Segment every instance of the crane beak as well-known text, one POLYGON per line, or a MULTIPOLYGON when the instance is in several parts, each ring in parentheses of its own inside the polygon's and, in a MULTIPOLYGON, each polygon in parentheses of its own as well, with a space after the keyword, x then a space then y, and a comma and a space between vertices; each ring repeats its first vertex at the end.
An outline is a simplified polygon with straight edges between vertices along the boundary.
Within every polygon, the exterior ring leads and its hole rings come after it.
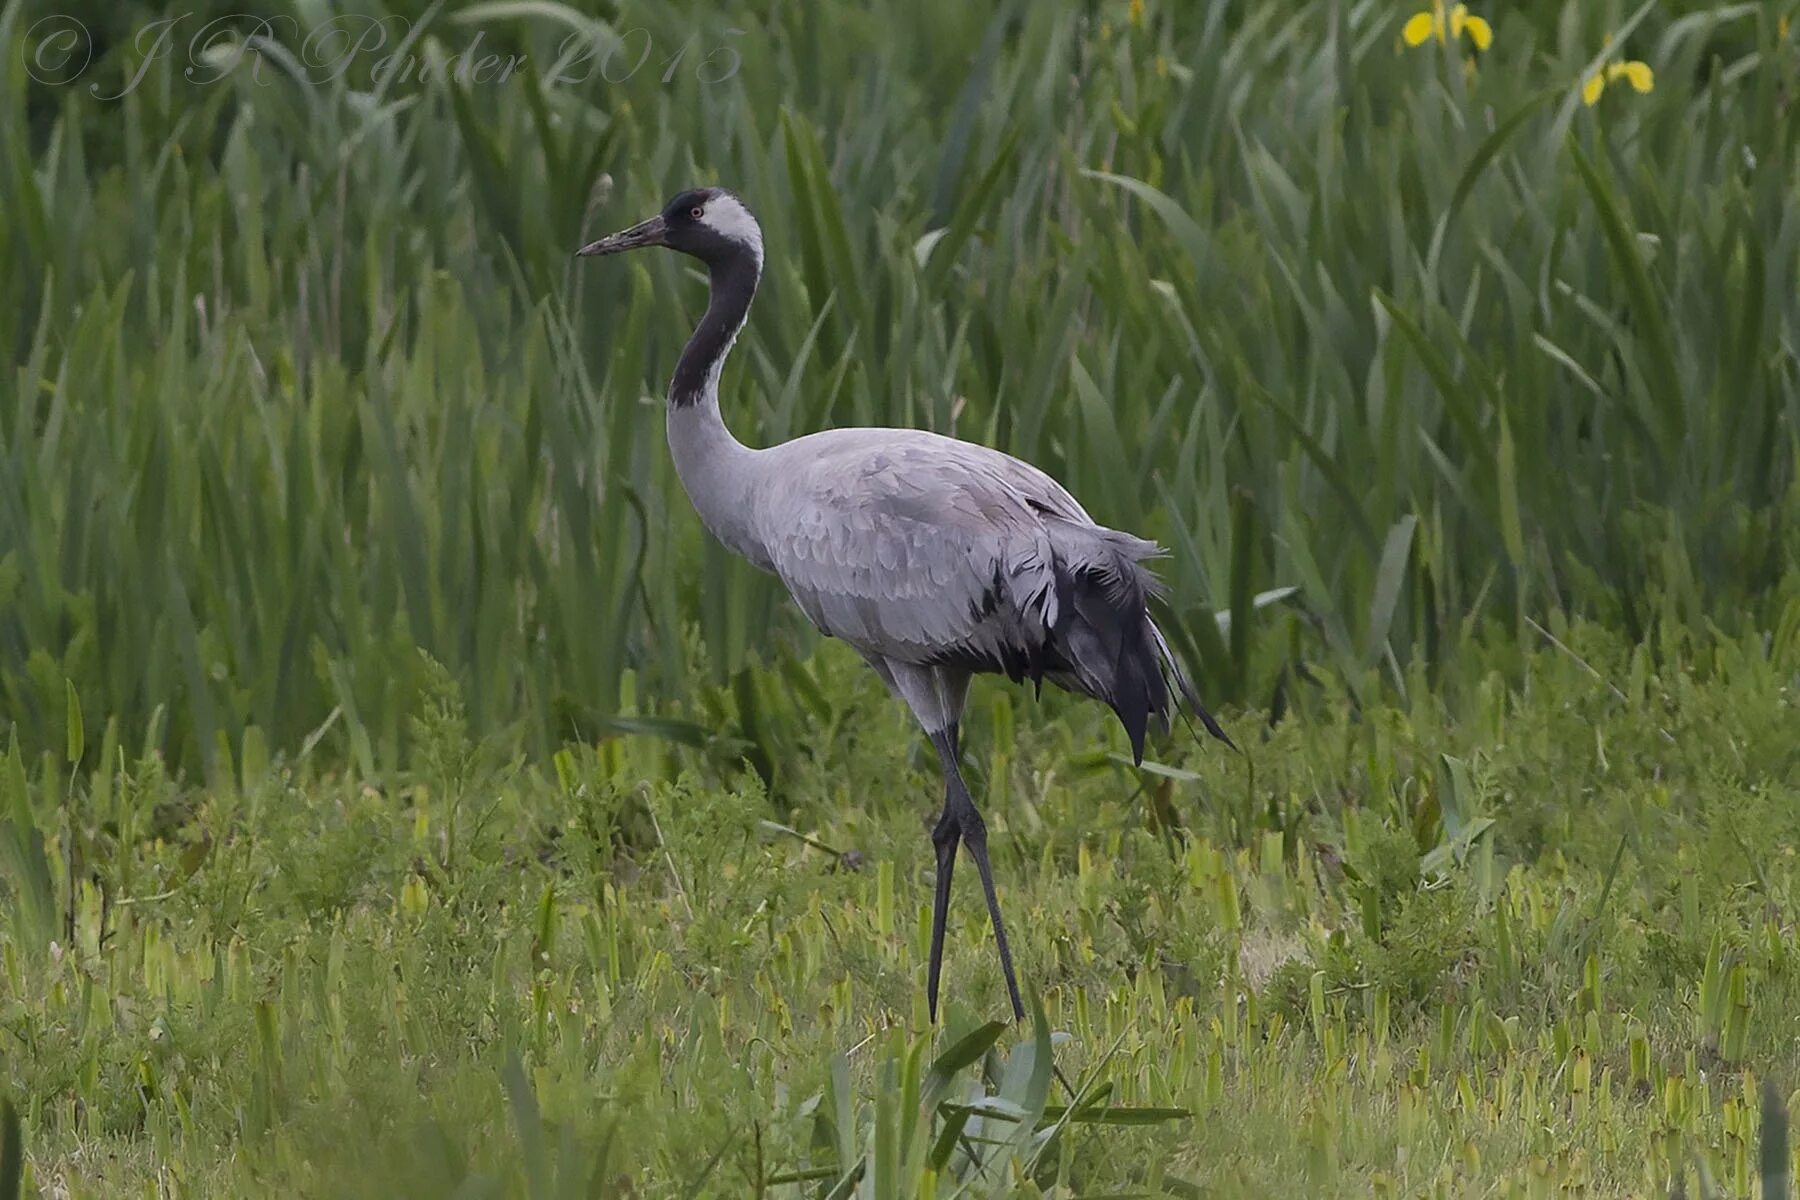
POLYGON ((666 225, 660 214, 622 231, 609 235, 582 247, 574 253, 578 256, 596 256, 613 254, 642 247, 666 245, 666 225))

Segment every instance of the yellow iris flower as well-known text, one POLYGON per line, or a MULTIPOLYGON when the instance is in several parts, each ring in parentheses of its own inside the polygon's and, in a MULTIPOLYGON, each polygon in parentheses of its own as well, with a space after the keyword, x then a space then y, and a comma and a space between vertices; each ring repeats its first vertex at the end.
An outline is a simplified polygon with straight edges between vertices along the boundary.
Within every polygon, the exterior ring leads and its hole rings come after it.
POLYGON ((1431 9, 1414 14, 1403 26, 1402 39, 1409 46, 1417 47, 1434 36, 1441 45, 1453 38, 1459 39, 1466 34, 1479 50, 1486 51, 1492 42, 1492 28, 1486 20, 1468 12, 1466 5, 1459 3, 1449 7, 1441 0, 1432 0, 1431 9))
POLYGON ((1607 84, 1623 78, 1638 93, 1650 93, 1654 86, 1654 75, 1652 70, 1645 62, 1637 60, 1611 62, 1588 77, 1583 85, 1582 96, 1585 105, 1592 106, 1601 98, 1607 84))

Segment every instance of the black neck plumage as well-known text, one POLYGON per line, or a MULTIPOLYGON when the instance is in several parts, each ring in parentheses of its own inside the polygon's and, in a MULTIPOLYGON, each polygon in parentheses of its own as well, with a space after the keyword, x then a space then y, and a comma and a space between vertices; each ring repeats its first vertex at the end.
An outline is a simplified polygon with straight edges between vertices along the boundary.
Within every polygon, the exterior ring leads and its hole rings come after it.
POLYGON ((723 361, 744 323, 759 280, 760 265, 755 254, 747 248, 717 259, 710 264, 710 298, 708 308, 681 352, 669 389, 668 403, 674 409, 700 402, 709 386, 716 387, 723 361))

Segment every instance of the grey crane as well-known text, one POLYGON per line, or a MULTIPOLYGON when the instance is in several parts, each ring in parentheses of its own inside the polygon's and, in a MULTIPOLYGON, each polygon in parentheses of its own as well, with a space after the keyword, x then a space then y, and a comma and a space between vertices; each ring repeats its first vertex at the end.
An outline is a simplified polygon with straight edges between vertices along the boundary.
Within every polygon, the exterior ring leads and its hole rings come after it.
POLYGON ((853 645, 918 719, 941 759, 945 803, 932 834, 937 864, 927 991, 930 1019, 936 1021, 944 933, 956 850, 965 843, 981 879, 1014 1016, 1023 1009, 990 865, 985 825, 960 774, 958 725, 972 675, 986 672, 1053 684, 1105 703, 1118 715, 1139 763, 1150 718, 1167 730, 1173 705, 1183 697, 1213 737, 1232 743, 1199 699, 1145 605, 1159 584, 1143 562, 1160 551, 1153 542, 1098 525, 1068 492, 1040 469, 993 449, 925 431, 893 428, 847 428, 822 431, 759 450, 740 444, 722 420, 718 391, 722 366, 747 317, 764 262, 761 228, 741 199, 724 188, 699 188, 678 193, 658 215, 578 249, 581 257, 662 245, 699 259, 709 271, 709 305, 678 358, 667 397, 666 430, 675 468, 704 526, 724 545, 782 580, 800 609, 822 632, 853 645))

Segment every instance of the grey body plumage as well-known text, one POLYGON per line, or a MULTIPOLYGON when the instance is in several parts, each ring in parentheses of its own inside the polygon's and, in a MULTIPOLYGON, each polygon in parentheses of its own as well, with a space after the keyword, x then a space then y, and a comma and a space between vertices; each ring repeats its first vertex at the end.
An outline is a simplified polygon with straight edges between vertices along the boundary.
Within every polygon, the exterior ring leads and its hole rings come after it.
POLYGON ((669 245, 707 262, 712 286, 709 307, 681 355, 669 392, 668 438, 678 473, 705 527, 725 545, 781 579, 802 611, 821 631, 854 646, 913 711, 938 751, 946 782, 946 806, 933 834, 939 866, 927 1001, 935 1020, 945 912, 957 843, 965 840, 981 874, 1015 1016, 1023 1013, 986 853, 985 830, 957 767, 958 725, 970 678, 982 672, 1053 685, 1107 703, 1118 716, 1139 762, 1150 723, 1165 729, 1182 700, 1216 738, 1230 741, 1200 701, 1146 606, 1160 586, 1145 562, 1160 552, 1155 543, 1097 524, 1067 491, 1037 467, 987 447, 915 429, 856 428, 821 431, 764 449, 746 448, 725 427, 718 405, 719 370, 747 314, 763 261, 760 229, 739 198, 721 189, 699 189, 676 196, 660 215, 577 252, 601 255, 644 245, 669 245))
POLYGON ((781 578, 800 607, 823 633, 842 638, 872 660, 1053 683, 1108 704, 1117 713, 1140 760, 1147 725, 1154 720, 1166 731, 1171 714, 1170 681, 1186 692, 1184 675, 1145 608, 1158 583, 1144 563, 1160 551, 1154 543, 1097 524, 1063 487, 1031 465, 989 448, 922 431, 875 428, 834 430, 808 435, 765 451, 769 481, 752 500, 758 538, 769 567, 781 578))

